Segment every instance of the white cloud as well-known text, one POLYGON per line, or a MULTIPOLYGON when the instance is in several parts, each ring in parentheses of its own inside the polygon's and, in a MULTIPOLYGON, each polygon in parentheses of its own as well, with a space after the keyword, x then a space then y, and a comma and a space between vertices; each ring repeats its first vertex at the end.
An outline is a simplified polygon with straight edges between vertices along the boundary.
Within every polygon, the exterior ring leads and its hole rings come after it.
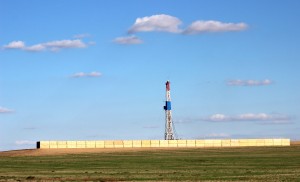
POLYGON ((80 72, 78 73, 76 73, 71 76, 72 77, 78 78, 79 77, 85 77, 86 75, 86 73, 80 72))
POLYGON ((143 43, 143 41, 137 37, 135 36, 129 36, 125 37, 118 37, 114 39, 114 42, 118 44, 139 44, 143 43))
POLYGON ((43 45, 41 44, 37 44, 32 46, 26 47, 23 49, 27 51, 37 52, 45 50, 47 48, 43 45))
POLYGON ((37 143, 35 141, 23 140, 18 140, 20 141, 15 141, 15 144, 18 145, 32 145, 37 143))
POLYGON ((3 46, 4 49, 18 49, 26 51, 37 52, 43 51, 46 50, 54 51, 58 51, 62 49, 73 48, 85 48, 89 45, 80 40, 81 39, 75 39, 73 40, 59 40, 42 43, 40 43, 30 46, 25 46, 25 42, 21 41, 14 41, 8 44, 3 46))
MULTIPOLYGON (((247 24, 242 22, 240 23, 226 23, 214 20, 199 20, 195 21, 185 29, 180 28, 182 21, 178 18, 170 15, 162 14, 156 14, 158 15, 147 16, 136 19, 134 24, 129 28, 128 33, 130 34, 138 32, 164 32, 189 35, 187 34, 198 34, 208 32, 221 32, 236 31, 240 31, 244 30, 248 28, 247 24)), ((143 42, 140 39, 134 36, 129 37, 118 37, 113 41, 119 44, 139 44, 143 42)))
POLYGON ((25 47, 25 43, 22 41, 13 41, 8 44, 3 46, 4 49, 23 49, 25 47))
POLYGON ((250 113, 245 113, 247 114, 242 114, 233 116, 221 114, 215 114, 210 116, 206 118, 200 119, 205 121, 220 122, 241 121, 262 121, 271 123, 275 124, 282 123, 290 123, 291 119, 291 117, 285 115, 273 114, 260 113, 256 114, 250 113))
POLYGON ((89 73, 79 72, 74 74, 70 77, 76 78, 87 77, 99 77, 103 75, 99 72, 91 72, 89 73))
POLYGON ((0 114, 3 113, 9 113, 13 112, 13 110, 2 107, 0 107, 0 114))
POLYGON ((90 34, 86 33, 84 34, 79 34, 72 36, 76 39, 81 39, 86 38, 92 36, 90 34))
POLYGON ((182 33, 187 34, 196 34, 208 32, 217 32, 236 31, 241 31, 247 29, 248 25, 244 23, 225 23, 218 21, 211 20, 209 21, 205 21, 199 20, 194 22, 182 33))
POLYGON ((227 119, 227 117, 225 115, 221 114, 215 114, 211 116, 210 117, 209 119, 213 121, 221 121, 227 119))
POLYGON ((44 46, 50 48, 55 48, 59 49, 66 48, 85 48, 87 45, 80 40, 78 39, 74 39, 76 40, 67 40, 53 41, 41 44, 44 46))
POLYGON ((273 83, 271 80, 267 79, 263 80, 231 80, 227 81, 227 85, 232 86, 260 86, 269 85, 273 83))
POLYGON ((88 76, 93 77, 98 77, 102 75, 100 72, 92 72, 88 74, 88 76))
POLYGON ((128 33, 143 32, 158 31, 175 33, 179 33, 182 31, 179 29, 179 25, 182 23, 181 20, 176 17, 174 17, 169 15, 162 14, 158 15, 155 15, 143 17, 141 18, 137 18, 133 26, 129 29, 128 33))

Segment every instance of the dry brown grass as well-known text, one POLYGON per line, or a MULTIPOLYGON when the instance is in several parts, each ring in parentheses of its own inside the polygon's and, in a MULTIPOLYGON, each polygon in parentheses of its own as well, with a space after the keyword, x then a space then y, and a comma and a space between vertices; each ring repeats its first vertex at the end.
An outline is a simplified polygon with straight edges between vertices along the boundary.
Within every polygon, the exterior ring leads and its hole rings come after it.
POLYGON ((16 150, 1 152, 0 151, 0 156, 7 157, 12 157, 31 156, 46 156, 57 155, 76 154, 84 154, 101 153, 126 152, 150 151, 155 151, 174 150, 184 150, 187 148, 114 148, 105 148, 103 149, 99 148, 97 149, 34 149, 16 150))

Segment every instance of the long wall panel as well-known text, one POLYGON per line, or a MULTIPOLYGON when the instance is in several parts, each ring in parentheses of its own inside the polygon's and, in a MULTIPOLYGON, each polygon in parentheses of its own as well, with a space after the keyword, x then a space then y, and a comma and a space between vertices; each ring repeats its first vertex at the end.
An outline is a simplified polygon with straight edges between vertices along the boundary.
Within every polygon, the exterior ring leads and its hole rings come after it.
POLYGON ((290 146, 290 139, 282 139, 282 146, 290 146))
POLYGON ((135 148, 141 148, 142 147, 142 143, 141 140, 133 140, 132 143, 132 147, 135 148))
POLYGON ((105 145, 103 144, 106 142, 102 141, 96 141, 96 148, 104 148, 105 145))
POLYGON ((130 140, 125 140, 123 141, 124 147, 125 148, 132 148, 133 146, 133 142, 130 140))
POLYGON ((36 145, 40 148, 47 149, 49 149, 50 145, 50 142, 48 141, 42 141, 38 144, 40 145, 36 145))
POLYGON ((86 148, 96 148, 96 141, 86 141, 86 148))
POLYGON ((86 148, 86 141, 76 141, 76 147, 79 148, 86 148))
POLYGON ((124 144, 122 140, 117 140, 119 141, 114 141, 113 144, 114 144, 114 148, 124 148, 124 144))
POLYGON ((160 143, 159 140, 150 140, 150 144, 152 148, 159 147, 160 147, 160 143))
POLYGON ((168 140, 168 147, 178 147, 178 140, 168 140))
POLYGON ((195 143, 196 147, 205 147, 205 143, 204 140, 196 140, 195 143))
POLYGON ((186 140, 178 140, 177 142, 177 146, 180 147, 186 147, 186 140))
POLYGON ((186 140, 186 147, 196 147, 196 140, 186 140))
POLYGON ((151 141, 149 140, 142 140, 141 143, 142 143, 142 147, 145 148, 150 148, 151 146, 151 141))
POLYGON ((160 143, 160 147, 169 147, 168 140, 161 140, 159 141, 160 143))
POLYGON ((114 141, 108 140, 110 141, 104 141, 104 148, 114 148, 114 141))

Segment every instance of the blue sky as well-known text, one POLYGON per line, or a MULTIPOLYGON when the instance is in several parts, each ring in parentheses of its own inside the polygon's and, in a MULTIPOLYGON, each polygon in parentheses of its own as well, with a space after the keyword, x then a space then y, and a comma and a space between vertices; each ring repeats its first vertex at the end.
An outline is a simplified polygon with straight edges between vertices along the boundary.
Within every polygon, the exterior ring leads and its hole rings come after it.
POLYGON ((165 80, 171 80, 171 90, 173 117, 178 137, 186 139, 219 138, 284 138, 299 139, 300 121, 300 77, 299 73, 300 65, 300 18, 300 2, 289 0, 268 1, 264 0, 242 1, 236 0, 222 1, 218 0, 206 1, 199 0, 183 1, 142 1, 138 0, 120 1, 113 0, 107 1, 88 0, 84 1, 41 1, 35 0, 25 1, 0 1, 0 150, 8 150, 34 147, 37 140, 98 140, 121 139, 164 139, 164 120, 165 80))

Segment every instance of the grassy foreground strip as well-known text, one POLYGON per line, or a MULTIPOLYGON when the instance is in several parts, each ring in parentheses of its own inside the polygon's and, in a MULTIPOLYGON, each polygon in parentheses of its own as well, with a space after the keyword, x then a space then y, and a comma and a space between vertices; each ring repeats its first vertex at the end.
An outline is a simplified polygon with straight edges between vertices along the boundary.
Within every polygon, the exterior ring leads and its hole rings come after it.
POLYGON ((289 147, 259 147, 237 148, 203 148, 167 149, 131 150, 107 150, 92 152, 58 153, 54 155, 47 154, 33 155, 26 155, 26 151, 18 155, 18 151, 13 154, 0 152, 0 181, 71 181, 136 181, 141 180, 150 181, 154 180, 161 181, 215 181, 226 180, 243 181, 247 180, 256 181, 295 181, 300 180, 300 146, 293 146, 289 147))

